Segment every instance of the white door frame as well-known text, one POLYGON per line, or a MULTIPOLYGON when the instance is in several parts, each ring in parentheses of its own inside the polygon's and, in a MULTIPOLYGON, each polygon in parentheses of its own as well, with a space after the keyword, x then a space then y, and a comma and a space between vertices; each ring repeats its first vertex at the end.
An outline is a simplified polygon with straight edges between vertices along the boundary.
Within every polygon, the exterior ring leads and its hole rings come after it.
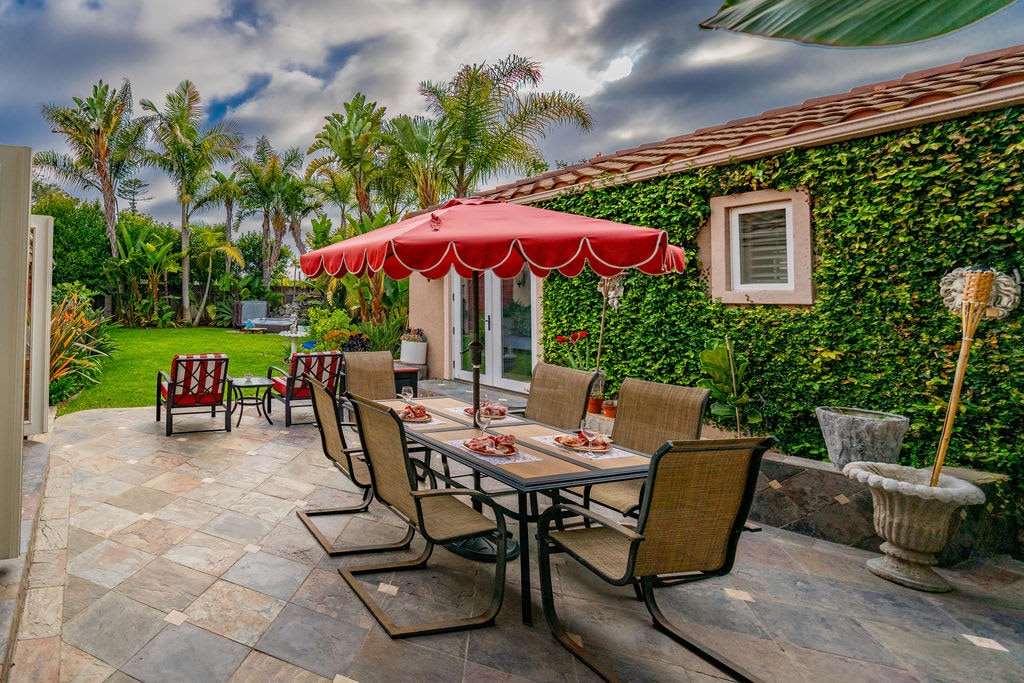
MULTIPOLYGON (((480 276, 485 294, 481 297, 482 315, 484 326, 481 331, 481 337, 484 343, 484 366, 485 372, 481 372, 481 384, 516 391, 526 391, 529 382, 503 378, 502 313, 502 296, 501 279, 488 270, 480 276)), ((472 381, 472 370, 463 370, 460 356, 462 320, 461 289, 461 277, 453 272, 450 279, 451 305, 450 309, 452 334, 450 338, 452 378, 472 381)), ((531 369, 538 355, 540 287, 540 279, 530 275, 531 322, 530 351, 532 360, 531 369)))

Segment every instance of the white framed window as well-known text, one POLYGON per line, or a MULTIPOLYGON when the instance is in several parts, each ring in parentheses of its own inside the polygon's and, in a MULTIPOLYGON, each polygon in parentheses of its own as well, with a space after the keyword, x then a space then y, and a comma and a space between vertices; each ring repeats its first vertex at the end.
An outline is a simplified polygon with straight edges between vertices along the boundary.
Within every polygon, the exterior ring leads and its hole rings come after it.
POLYGON ((732 288, 736 290, 780 290, 793 289, 793 247, 792 202, 777 202, 772 204, 735 208, 729 212, 730 246, 730 269, 732 277, 732 288))
POLYGON ((702 242, 710 247, 711 259, 703 259, 709 274, 712 296, 728 304, 790 304, 807 305, 813 303, 812 262, 812 244, 809 197, 805 189, 789 191, 765 190, 711 198, 710 241, 706 234, 702 242))

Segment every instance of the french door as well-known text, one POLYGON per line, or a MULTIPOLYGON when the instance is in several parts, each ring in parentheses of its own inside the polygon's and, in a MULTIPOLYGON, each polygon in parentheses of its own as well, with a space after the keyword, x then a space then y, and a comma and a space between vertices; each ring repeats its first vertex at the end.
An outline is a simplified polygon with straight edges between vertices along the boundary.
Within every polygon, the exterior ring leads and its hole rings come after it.
MULTIPOLYGON (((526 267, 514 278, 502 280, 489 271, 478 278, 480 302, 479 322, 484 349, 480 384, 524 392, 532 374, 533 360, 537 357, 535 301, 535 279, 526 267)), ((453 275, 453 360, 453 378, 472 380, 472 366, 468 348, 472 338, 472 323, 470 315, 472 281, 453 275)))

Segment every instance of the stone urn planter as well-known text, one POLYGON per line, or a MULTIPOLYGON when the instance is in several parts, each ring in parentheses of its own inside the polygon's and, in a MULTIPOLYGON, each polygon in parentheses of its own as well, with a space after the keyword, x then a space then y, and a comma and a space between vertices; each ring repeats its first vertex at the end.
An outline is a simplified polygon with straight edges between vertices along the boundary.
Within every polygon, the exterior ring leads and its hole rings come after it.
POLYGON ((841 470, 850 462, 865 460, 884 463, 896 463, 909 425, 909 418, 897 414, 845 407, 824 406, 816 408, 816 415, 823 434, 830 460, 836 468, 841 470))
POLYGON ((971 483, 948 475, 940 475, 937 486, 930 486, 931 471, 888 463, 868 462, 851 462, 844 467, 843 474, 868 486, 872 494, 875 532, 885 541, 880 548, 884 555, 867 561, 868 570, 880 577, 914 589, 932 592, 948 592, 952 587, 931 568, 937 563, 935 554, 942 550, 959 523, 958 511, 962 506, 980 504, 985 501, 985 494, 971 483))

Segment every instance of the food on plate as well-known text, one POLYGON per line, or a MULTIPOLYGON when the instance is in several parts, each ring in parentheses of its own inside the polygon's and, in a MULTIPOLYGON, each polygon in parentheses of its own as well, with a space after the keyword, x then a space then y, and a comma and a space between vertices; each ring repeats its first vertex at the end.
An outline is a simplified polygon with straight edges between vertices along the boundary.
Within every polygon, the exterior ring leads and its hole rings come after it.
MULTIPOLYGON (((493 418, 504 418, 507 414, 507 408, 503 404, 496 402, 481 402, 480 407, 484 414, 489 415, 493 418)), ((472 407, 469 407, 464 410, 467 415, 473 415, 474 411, 472 407)))
POLYGON ((470 450, 481 454, 503 456, 512 455, 518 452, 515 445, 516 440, 514 435, 488 435, 469 439, 463 442, 463 445, 470 450))
POLYGON ((605 451, 610 449, 610 445, 612 440, 610 436, 602 434, 592 434, 588 435, 581 431, 580 433, 555 437, 556 443, 575 450, 594 451, 605 451))
POLYGON ((427 411, 425 407, 421 406, 407 405, 397 413, 403 421, 410 422, 426 422, 432 419, 431 415, 427 411))

